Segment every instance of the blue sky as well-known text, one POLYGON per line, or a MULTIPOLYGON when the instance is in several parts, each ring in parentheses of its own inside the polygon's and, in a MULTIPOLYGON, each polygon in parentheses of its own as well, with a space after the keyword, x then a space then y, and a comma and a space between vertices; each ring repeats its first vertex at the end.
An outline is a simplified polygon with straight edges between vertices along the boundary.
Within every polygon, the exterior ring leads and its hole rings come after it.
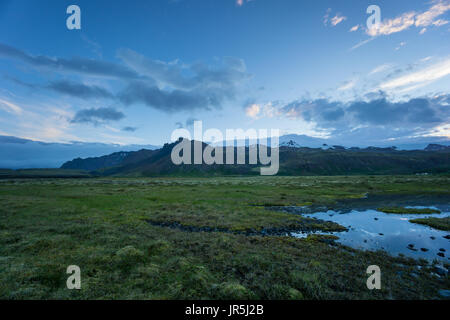
POLYGON ((337 139, 348 144, 406 141, 418 137, 450 136, 450 22, 450 1, 394 1, 200 0, 104 1, 0 0, 0 134, 50 142, 82 141, 127 144, 162 144, 170 140, 172 131, 181 126, 189 128, 194 119, 202 120, 204 128, 280 129, 282 134, 292 133, 337 139), (73 3, 81 8, 81 30, 68 30, 66 8, 73 3), (368 30, 366 9, 373 3, 381 8, 381 26, 375 30, 368 30))

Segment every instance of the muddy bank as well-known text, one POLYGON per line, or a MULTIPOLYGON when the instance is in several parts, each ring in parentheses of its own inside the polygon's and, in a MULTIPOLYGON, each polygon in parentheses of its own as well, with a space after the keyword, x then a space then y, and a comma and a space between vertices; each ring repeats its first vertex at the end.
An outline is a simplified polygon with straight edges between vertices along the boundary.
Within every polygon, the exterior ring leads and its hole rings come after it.
POLYGON ((301 219, 296 226, 283 227, 279 228, 263 228, 259 230, 253 228, 244 230, 235 230, 228 228, 201 226, 194 226, 184 225, 178 222, 166 222, 162 221, 144 220, 148 223, 154 226, 164 227, 173 229, 177 229, 186 232, 218 232, 251 236, 289 236, 293 233, 304 232, 315 232, 319 231, 330 232, 346 231, 348 229, 334 222, 311 218, 305 218, 307 217, 301 219))

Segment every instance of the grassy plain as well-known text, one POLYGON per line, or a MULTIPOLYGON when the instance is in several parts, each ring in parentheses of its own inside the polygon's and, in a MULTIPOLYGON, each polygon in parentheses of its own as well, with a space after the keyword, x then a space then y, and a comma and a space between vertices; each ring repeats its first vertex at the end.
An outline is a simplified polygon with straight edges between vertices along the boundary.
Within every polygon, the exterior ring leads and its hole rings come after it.
POLYGON ((317 221, 293 214, 266 209, 272 205, 332 205, 339 199, 354 199, 364 197, 367 193, 385 195, 395 194, 429 196, 450 195, 450 177, 444 176, 257 177, 177 178, 29 179, 0 180, 0 298, 7 299, 311 299, 439 299, 438 290, 450 288, 449 277, 438 277, 432 272, 433 268, 427 261, 391 256, 383 252, 365 252, 334 244, 332 240, 316 236, 300 239, 270 234, 270 230, 340 230, 339 225, 317 221), (81 268, 82 290, 66 289, 66 267, 77 264, 81 268), (382 269, 382 290, 367 290, 367 266, 376 264, 382 269))

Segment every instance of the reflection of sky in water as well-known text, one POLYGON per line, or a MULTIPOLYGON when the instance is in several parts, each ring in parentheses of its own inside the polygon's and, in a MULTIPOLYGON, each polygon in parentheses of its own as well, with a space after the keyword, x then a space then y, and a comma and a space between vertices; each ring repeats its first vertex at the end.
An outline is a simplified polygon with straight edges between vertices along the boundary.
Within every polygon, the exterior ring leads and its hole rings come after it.
MULTIPOLYGON (((401 253, 407 256, 418 258, 436 259, 448 261, 450 254, 450 240, 444 238, 449 232, 437 230, 424 225, 410 223, 409 219, 428 217, 443 217, 450 216, 450 212, 444 212, 440 214, 388 214, 374 210, 366 210, 362 211, 353 211, 341 214, 334 211, 320 212, 312 214, 306 214, 306 216, 324 220, 333 221, 348 228, 349 232, 341 232, 333 233, 341 238, 337 242, 359 249, 368 249, 373 250, 382 249, 394 255, 401 253), (441 257, 437 255, 440 248, 446 249, 444 253, 445 257, 441 257), (408 249, 408 244, 413 244, 416 251, 408 249), (423 252, 420 248, 425 248, 429 251, 423 252), (434 241, 431 237, 435 237, 434 241)), ((303 237, 307 234, 292 234, 295 236, 303 237)))

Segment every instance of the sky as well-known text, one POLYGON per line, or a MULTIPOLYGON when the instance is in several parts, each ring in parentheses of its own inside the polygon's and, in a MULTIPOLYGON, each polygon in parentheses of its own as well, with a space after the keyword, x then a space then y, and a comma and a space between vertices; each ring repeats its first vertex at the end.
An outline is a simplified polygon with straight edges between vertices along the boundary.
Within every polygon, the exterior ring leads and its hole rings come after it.
POLYGON ((174 130, 182 127, 191 130, 194 120, 203 120, 203 129, 279 129, 281 134, 299 134, 337 140, 349 145, 404 142, 414 138, 439 137, 450 139, 450 0, 422 1, 413 0, 385 1, 341 0, 337 1, 259 0, 154 0, 150 1, 58 0, 0 0, 0 134, 47 142, 68 142, 72 141, 161 145, 169 141, 174 130), (66 22, 70 15, 66 11, 69 5, 78 5, 81 13, 81 29, 68 30, 66 22), (379 5, 381 21, 377 28, 368 28, 367 20, 371 15, 366 12, 369 5, 379 5))

